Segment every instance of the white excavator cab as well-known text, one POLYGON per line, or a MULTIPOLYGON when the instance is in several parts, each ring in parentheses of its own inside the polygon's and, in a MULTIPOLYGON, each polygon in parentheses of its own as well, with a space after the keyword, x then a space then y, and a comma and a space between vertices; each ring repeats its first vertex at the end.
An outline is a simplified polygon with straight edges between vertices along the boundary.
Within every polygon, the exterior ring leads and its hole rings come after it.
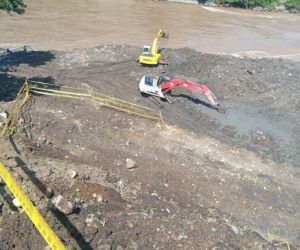
POLYGON ((159 87, 158 80, 152 77, 148 76, 143 76, 141 80, 140 79, 139 87, 140 91, 142 94, 153 95, 163 98, 165 98, 165 96, 162 92, 161 88, 159 87))
POLYGON ((150 54, 151 56, 151 46, 147 45, 144 45, 143 51, 143 55, 149 56, 150 54))

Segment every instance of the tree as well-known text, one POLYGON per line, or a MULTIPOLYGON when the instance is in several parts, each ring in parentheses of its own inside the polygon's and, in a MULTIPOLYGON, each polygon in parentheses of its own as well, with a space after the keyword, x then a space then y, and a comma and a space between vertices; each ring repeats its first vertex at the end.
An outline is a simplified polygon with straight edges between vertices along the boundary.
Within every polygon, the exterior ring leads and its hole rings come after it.
POLYGON ((0 0, 0 10, 3 10, 9 13, 12 12, 16 12, 18 14, 23 14, 25 11, 26 6, 23 1, 24 0, 0 0))

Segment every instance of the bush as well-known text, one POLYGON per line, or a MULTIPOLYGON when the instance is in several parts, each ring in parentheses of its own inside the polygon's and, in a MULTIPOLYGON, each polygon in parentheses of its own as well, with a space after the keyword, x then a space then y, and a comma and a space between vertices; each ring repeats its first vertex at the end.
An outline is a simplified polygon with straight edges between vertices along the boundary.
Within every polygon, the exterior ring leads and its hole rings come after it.
POLYGON ((229 5, 234 7, 249 8, 253 8, 258 6, 265 7, 272 7, 276 6, 283 5, 288 9, 292 9, 295 8, 299 10, 300 10, 300 0, 212 0, 216 3, 220 5, 228 4, 229 5))
POLYGON ((9 13, 11 12, 15 12, 19 14, 23 14, 25 11, 26 6, 23 1, 24 0, 0 0, 0 10, 3 10, 9 13))

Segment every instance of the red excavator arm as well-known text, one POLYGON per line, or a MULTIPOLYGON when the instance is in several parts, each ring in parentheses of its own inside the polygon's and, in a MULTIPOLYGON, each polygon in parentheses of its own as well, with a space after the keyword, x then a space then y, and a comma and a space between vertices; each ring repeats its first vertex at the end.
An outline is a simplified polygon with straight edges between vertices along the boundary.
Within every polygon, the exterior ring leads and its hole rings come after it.
POLYGON ((182 88, 187 89, 193 92, 197 92, 205 95, 212 106, 218 110, 220 106, 220 105, 217 99, 214 95, 209 89, 206 85, 201 85, 190 81, 179 79, 172 79, 168 81, 164 81, 160 83, 159 83, 163 93, 165 94, 167 93, 175 87, 179 87, 182 88))

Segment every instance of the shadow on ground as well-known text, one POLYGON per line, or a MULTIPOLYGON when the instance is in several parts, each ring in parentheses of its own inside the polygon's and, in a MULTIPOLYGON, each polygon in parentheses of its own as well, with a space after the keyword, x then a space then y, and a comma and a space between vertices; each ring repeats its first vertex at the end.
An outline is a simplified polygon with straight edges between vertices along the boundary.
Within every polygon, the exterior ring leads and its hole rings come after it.
MULTIPOLYGON (((36 67, 44 65, 50 61, 52 61, 55 57, 53 53, 48 51, 32 51, 30 52, 18 51, 9 54, 6 56, 0 59, 0 101, 5 101, 5 102, 14 100, 20 88, 25 81, 25 77, 20 77, 16 76, 11 73, 13 71, 13 67, 17 67, 22 64, 25 64, 31 67, 36 67)), ((35 77, 30 79, 37 81, 41 81, 49 83, 54 83, 54 79, 51 77, 35 77)))
MULTIPOLYGON (((26 79, 27 78, 22 77, 18 77, 10 74, 4 73, 0 74, 0 102, 4 101, 5 102, 13 101, 16 97, 21 87, 24 83, 26 79)), ((50 76, 46 77, 37 77, 29 78, 28 80, 43 82, 50 84, 54 84, 55 82, 54 78, 50 76)), ((39 94, 34 94, 35 96, 39 94)))
MULTIPOLYGON (((92 250, 93 249, 90 245, 85 239, 84 237, 79 230, 75 227, 67 216, 55 208, 55 207, 49 199, 49 205, 48 205, 51 211, 56 218, 61 224, 68 232, 71 237, 75 240, 80 247, 80 249, 92 250)), ((47 189, 47 187, 42 181, 37 178, 36 173, 28 168, 27 164, 19 157, 15 157, 15 160, 17 164, 23 171, 28 177, 33 184, 39 189, 41 193, 43 193, 46 197, 51 198, 53 194, 49 194, 49 189, 47 189)), ((0 191, 1 193, 1 188, 0 191)))
POLYGON ((18 52, 13 52, 9 54, 1 59, 0 60, 0 69, 4 70, 14 66, 18 66, 21 64, 26 64, 31 67, 37 67, 43 65, 47 64, 46 63, 55 59, 55 55, 52 52, 48 51, 32 51, 28 52, 20 51, 16 51, 18 52))

